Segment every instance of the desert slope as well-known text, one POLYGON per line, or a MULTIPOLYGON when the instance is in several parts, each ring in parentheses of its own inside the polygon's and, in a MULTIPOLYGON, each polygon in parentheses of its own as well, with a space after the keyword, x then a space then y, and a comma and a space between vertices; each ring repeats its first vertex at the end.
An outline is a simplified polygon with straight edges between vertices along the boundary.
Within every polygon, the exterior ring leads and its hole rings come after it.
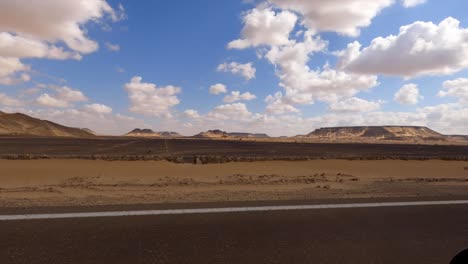
POLYGON ((97 135, 97 133, 92 130, 88 128, 81 128, 81 130, 82 130, 89 133, 94 134, 92 135, 97 135))
POLYGON ((342 139, 349 140, 356 139, 379 140, 444 140, 448 137, 426 127, 410 126, 357 126, 355 127, 332 127, 316 129, 316 130, 303 137, 314 139, 339 140, 342 139))
POLYGON ((13 113, 11 114, 0 112, 0 135, 10 135, 33 136, 50 136, 73 137, 93 137, 93 134, 81 129, 64 126, 50 121, 34 118, 24 114, 18 113, 13 113))

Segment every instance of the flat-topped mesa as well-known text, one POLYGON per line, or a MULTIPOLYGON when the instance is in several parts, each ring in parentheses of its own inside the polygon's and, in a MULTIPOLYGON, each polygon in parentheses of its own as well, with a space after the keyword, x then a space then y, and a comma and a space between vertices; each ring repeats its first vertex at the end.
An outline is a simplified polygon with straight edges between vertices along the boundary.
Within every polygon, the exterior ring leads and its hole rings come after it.
POLYGON ((151 134, 155 133, 153 130, 149 129, 144 129, 136 128, 133 130, 126 134, 136 133, 147 134, 151 134))
POLYGON ((205 132, 202 132, 194 136, 196 138, 225 138, 229 137, 228 133, 224 131, 217 129, 213 129, 215 130, 209 130, 205 132))
POLYGON ((215 130, 209 130, 205 132, 202 132, 192 137, 199 138, 268 138, 270 137, 266 134, 257 133, 239 132, 228 132, 217 129, 213 129, 215 130))
POLYGON ((271 137, 266 134, 262 133, 255 133, 237 132, 231 132, 227 134, 232 137, 245 138, 269 138, 271 137))
POLYGON ((183 136, 176 132, 161 131, 163 132, 156 132, 150 129, 143 129, 137 128, 135 129, 124 135, 124 136, 139 137, 157 137, 170 138, 181 137, 183 136))
POLYGON ((55 137, 92 137, 95 135, 79 128, 68 127, 46 120, 37 119, 27 115, 19 113, 8 113, 0 112, 0 135, 15 136, 32 136, 55 137))
POLYGON ((350 127, 331 127, 319 128, 303 137, 311 138, 332 140, 349 139, 363 139, 386 140, 402 140, 419 139, 442 140, 447 138, 447 137, 437 132, 426 127, 416 126, 354 126, 350 127))

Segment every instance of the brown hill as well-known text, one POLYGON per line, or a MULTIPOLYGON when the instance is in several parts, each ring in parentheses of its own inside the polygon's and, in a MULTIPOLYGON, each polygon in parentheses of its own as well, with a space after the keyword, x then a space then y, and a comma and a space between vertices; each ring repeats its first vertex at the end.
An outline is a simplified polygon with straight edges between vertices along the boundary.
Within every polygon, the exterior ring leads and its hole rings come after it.
POLYGON ((155 137, 168 138, 172 138, 183 137, 183 136, 176 132, 170 132, 164 131, 160 132, 156 132, 150 129, 141 129, 137 128, 135 129, 124 135, 124 136, 137 137, 155 137))
POLYGON ((330 127, 317 129, 314 131, 303 137, 315 139, 336 140, 444 140, 448 137, 426 127, 410 126, 357 126, 355 127, 330 127))
POLYGON ((0 135, 9 135, 32 136, 50 136, 73 137, 93 137, 93 134, 83 130, 79 128, 74 128, 61 125, 50 121, 34 118, 24 114, 18 113, 13 113, 11 114, 0 112, 0 135))

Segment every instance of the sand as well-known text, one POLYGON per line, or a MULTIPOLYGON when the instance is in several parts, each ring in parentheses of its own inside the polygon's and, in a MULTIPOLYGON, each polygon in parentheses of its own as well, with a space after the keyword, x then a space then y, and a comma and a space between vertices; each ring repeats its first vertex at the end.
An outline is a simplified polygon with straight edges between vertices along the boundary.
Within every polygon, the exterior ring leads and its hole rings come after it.
POLYGON ((177 164, 164 161, 126 161, 60 160, 0 160, 0 206, 9 207, 127 204, 187 202, 242 201, 267 200, 293 200, 333 198, 437 196, 455 196, 468 194, 468 161, 443 161, 439 160, 417 161, 390 160, 372 161, 327 160, 293 161, 238 162, 205 165, 177 164))

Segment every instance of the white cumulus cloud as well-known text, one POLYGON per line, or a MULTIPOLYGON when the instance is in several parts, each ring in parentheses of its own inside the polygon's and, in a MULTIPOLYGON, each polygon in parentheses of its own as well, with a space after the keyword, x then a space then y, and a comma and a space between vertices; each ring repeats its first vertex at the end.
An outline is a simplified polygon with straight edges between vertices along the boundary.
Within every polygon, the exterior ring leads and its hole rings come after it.
POLYGON ((6 57, 21 58, 38 58, 61 59, 81 59, 81 55, 79 53, 72 51, 67 51, 62 47, 58 47, 39 40, 21 36, 16 35, 6 32, 0 32, 0 56, 6 57))
POLYGON ((23 104, 22 102, 3 93, 0 93, 0 106, 10 106, 8 107, 22 106, 23 104))
MULTIPOLYGON (((304 32, 304 40, 280 47, 272 47, 265 56, 271 63, 277 67, 277 75, 280 79, 280 85, 284 90, 281 101, 287 105, 302 104, 310 104, 317 100, 328 102, 334 102, 343 98, 351 97, 363 90, 367 90, 378 85, 377 77, 373 75, 352 74, 333 69, 327 64, 320 69, 311 69, 308 65, 311 55, 315 52, 323 51, 329 44, 318 37, 314 37, 311 31, 304 32)), ((280 104, 276 103, 278 108, 280 104)))
POLYGON ((294 28, 298 17, 294 13, 287 11, 276 12, 269 8, 263 8, 257 7, 245 13, 243 17, 243 21, 244 27, 241 33, 242 38, 233 41, 228 44, 228 48, 233 49, 244 49, 250 47, 256 47, 262 45, 268 45, 272 46, 279 45, 283 45, 289 43, 289 35, 294 28))
POLYGON ((197 110, 191 109, 189 109, 184 111, 184 114, 186 117, 195 119, 200 118, 200 115, 197 110))
POLYGON ((410 78, 423 75, 449 75, 468 68, 468 29, 460 27, 460 21, 450 17, 444 20, 437 25, 431 22, 424 22, 418 21, 412 24, 401 27, 398 35, 392 35, 385 37, 379 37, 374 39, 369 46, 361 49, 361 44, 357 42, 349 44, 347 49, 338 53, 340 58, 339 64, 341 69, 351 72, 363 74, 380 74, 410 78))
POLYGON ((227 89, 226 85, 218 83, 218 84, 213 85, 209 88, 209 92, 212 94, 217 95, 223 93, 227 93, 227 89))
POLYGON ((207 118, 211 120, 229 120, 236 121, 249 119, 251 118, 253 114, 248 110, 246 105, 243 103, 232 103, 234 104, 229 104, 221 105, 216 107, 206 115, 206 119, 207 118))
POLYGON ((50 107, 65 108, 70 106, 69 102, 55 98, 55 97, 48 94, 49 93, 43 93, 45 94, 41 94, 36 100, 36 104, 37 103, 42 106, 50 107))
POLYGON ((232 62, 230 63, 226 63, 220 64, 216 69, 220 72, 229 72, 235 75, 238 75, 243 77, 247 80, 251 80, 251 79, 255 78, 256 72, 256 68, 252 66, 254 65, 251 63, 247 63, 243 64, 236 62, 232 62))
POLYGON ((249 101, 257 98, 256 97, 253 93, 247 92, 241 94, 240 91, 232 91, 230 94, 225 96, 223 100, 224 102, 228 103, 232 103, 238 101, 249 101))
POLYGON ((273 95, 269 95, 264 99, 267 104, 265 111, 267 114, 276 115, 288 113, 296 113, 300 112, 298 109, 289 103, 284 101, 286 101, 283 96, 281 92, 278 92, 273 95))
POLYGON ((92 113, 103 114, 108 114, 112 113, 112 108, 108 106, 101 104, 93 103, 95 104, 89 104, 84 106, 84 110, 92 113))
POLYGON ((113 43, 106 42, 105 44, 107 49, 110 51, 116 52, 120 50, 120 45, 116 44, 111 44, 113 43))
POLYGON ((0 57, 0 84, 9 85, 15 84, 24 81, 28 81, 30 77, 26 73, 19 74, 21 72, 29 70, 29 66, 23 64, 18 58, 4 57, 0 57))
POLYGON ((445 81, 443 84, 443 89, 437 94, 441 97, 454 97, 458 99, 460 103, 468 105, 468 78, 457 78, 459 79, 445 81))
POLYGON ((374 111, 379 109, 382 103, 383 102, 377 101, 379 102, 370 101, 355 97, 350 97, 352 98, 348 98, 341 101, 334 102, 329 105, 329 109, 333 112, 344 113, 354 113, 369 112, 374 111))
POLYGON ((373 18, 378 15, 381 10, 393 4, 395 0, 342 0, 338 1, 322 0, 270 0, 271 3, 282 9, 291 10, 300 14, 303 16, 303 22, 311 31, 316 32, 329 31, 351 36, 356 36, 360 34, 360 28, 366 27, 370 25, 373 18))
POLYGON ((423 4, 427 2, 427 0, 402 0, 402 3, 404 7, 408 8, 423 4))
POLYGON ((75 102, 83 102, 89 100, 81 91, 70 88, 70 87, 65 86, 63 87, 55 87, 51 88, 56 92, 54 94, 50 94, 46 93, 42 94, 36 99, 36 103, 42 106, 50 107, 65 108, 71 106, 75 102))
POLYGON ((65 86, 61 87, 57 87, 53 89, 57 92, 56 93, 55 97, 62 100, 69 102, 81 102, 89 100, 86 97, 81 91, 65 86))
POLYGON ((134 76, 130 82, 124 85, 124 87, 128 92, 131 105, 129 109, 131 112, 150 116, 163 117, 167 117, 171 116, 171 108, 181 102, 176 95, 181 92, 181 88, 171 85, 163 87, 158 87, 152 83, 146 83, 142 82, 142 77, 138 76, 134 76))
POLYGON ((85 25, 90 22, 103 22, 107 16, 111 21, 116 21, 122 18, 123 7, 116 11, 104 0, 79 0, 73 1, 51 0, 33 1, 21 0, 13 1, 0 1, 0 84, 13 84, 30 80, 29 76, 22 74, 18 78, 18 73, 27 70, 18 59, 27 58, 74 59, 81 59, 82 55, 96 51, 99 46, 97 42, 88 37, 85 25), (17 67, 12 70, 11 62, 15 63, 17 67), (5 60, 10 61, 10 65, 5 65, 5 60))
POLYGON ((406 84, 397 91, 394 96, 394 100, 401 104, 410 105, 414 105, 418 103, 420 99, 424 99, 423 98, 420 94, 419 87, 415 84, 406 84))
POLYGON ((51 0, 35 1, 19 0, 13 1, 0 1, 0 31, 9 32, 13 32, 17 35, 32 39, 37 39, 48 42, 63 41, 70 49, 83 53, 89 53, 94 51, 98 48, 98 44, 86 36, 86 31, 82 26, 90 21, 98 21, 108 14, 113 21, 118 19, 115 10, 104 0, 79 0, 73 1, 51 0))

